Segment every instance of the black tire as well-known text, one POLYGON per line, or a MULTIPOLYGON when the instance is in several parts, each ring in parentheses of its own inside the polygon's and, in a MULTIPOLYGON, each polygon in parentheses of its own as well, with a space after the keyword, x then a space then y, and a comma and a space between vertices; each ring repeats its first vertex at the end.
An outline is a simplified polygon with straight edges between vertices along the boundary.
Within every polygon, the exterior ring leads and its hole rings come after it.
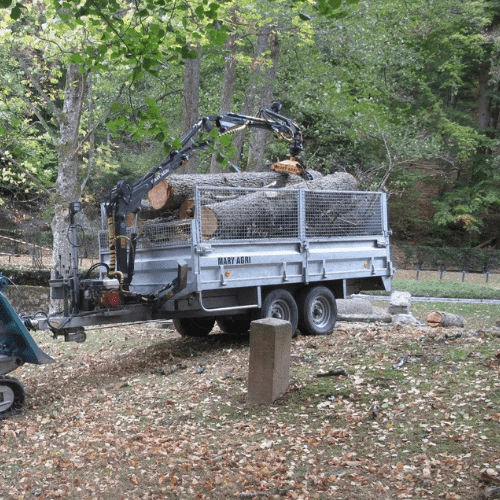
POLYGON ((281 289, 275 289, 267 294, 263 299, 261 311, 261 318, 266 318, 270 317, 285 320, 291 323, 292 336, 294 336, 298 323, 298 309, 294 298, 287 290, 281 289))
POLYGON ((206 337, 212 330, 215 324, 215 318, 208 317, 202 318, 189 318, 173 319, 173 323, 175 328, 180 335, 188 337, 206 337))
POLYGON ((329 289, 323 286, 315 286, 317 287, 308 288, 302 291, 298 297, 297 302, 299 313, 299 319, 298 328, 303 335, 324 335, 332 332, 337 319, 337 308, 335 296, 329 289))
POLYGON ((217 319, 217 323, 222 332, 228 334, 244 334, 248 332, 250 328, 251 319, 243 319, 239 318, 235 319, 231 317, 227 316, 227 317, 217 319))
POLYGON ((0 421, 9 417, 15 414, 19 413, 23 410, 25 403, 25 392, 23 384, 18 380, 14 378, 6 376, 0 376, 0 421))

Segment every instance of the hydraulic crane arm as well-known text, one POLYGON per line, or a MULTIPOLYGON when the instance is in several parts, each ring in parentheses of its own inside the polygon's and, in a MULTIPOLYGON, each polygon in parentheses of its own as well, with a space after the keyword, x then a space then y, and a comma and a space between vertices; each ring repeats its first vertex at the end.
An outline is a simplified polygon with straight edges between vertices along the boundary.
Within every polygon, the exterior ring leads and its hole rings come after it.
MULTIPOLYGON (((278 113, 279 109, 278 105, 273 105, 272 109, 262 109, 257 117, 238 114, 229 112, 219 115, 212 115, 201 118, 182 139, 180 149, 171 151, 167 160, 156 166, 148 173, 133 183, 126 180, 119 181, 112 189, 105 206, 110 230, 111 254, 116 257, 116 261, 114 270, 119 271, 124 277, 124 284, 130 284, 133 272, 133 254, 127 259, 127 249, 130 243, 133 252, 134 242, 129 240, 126 234, 126 217, 131 213, 136 213, 140 210, 141 202, 149 191, 160 182, 188 161, 194 151, 208 147, 214 140, 210 138, 197 143, 194 139, 201 131, 210 132, 216 127, 218 131, 218 136, 237 133, 247 127, 251 127, 269 130, 283 140, 290 142, 290 159, 294 160, 299 153, 304 150, 302 134, 298 126, 290 119, 278 113)), ((298 160, 297 163, 300 167, 298 171, 306 175, 303 165, 298 160)))

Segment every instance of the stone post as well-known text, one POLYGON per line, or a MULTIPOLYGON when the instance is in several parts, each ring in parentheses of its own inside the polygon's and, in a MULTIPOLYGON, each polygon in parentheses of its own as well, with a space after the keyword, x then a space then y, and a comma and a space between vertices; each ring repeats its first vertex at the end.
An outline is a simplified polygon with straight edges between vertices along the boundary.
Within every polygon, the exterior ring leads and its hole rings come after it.
POLYGON ((406 291, 395 291, 391 293, 388 309, 388 313, 393 315, 402 314, 411 314, 411 293, 406 291))
POLYGON ((290 322, 274 318, 265 318, 251 322, 250 335, 250 353, 247 403, 252 405, 265 404, 271 404, 287 390, 289 384, 291 349, 291 341, 292 335, 290 322))

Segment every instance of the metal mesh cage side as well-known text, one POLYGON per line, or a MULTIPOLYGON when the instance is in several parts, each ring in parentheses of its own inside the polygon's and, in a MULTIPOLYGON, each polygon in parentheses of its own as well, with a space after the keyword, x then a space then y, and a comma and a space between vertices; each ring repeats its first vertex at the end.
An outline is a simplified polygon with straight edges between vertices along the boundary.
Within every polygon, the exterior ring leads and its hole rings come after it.
POLYGON ((324 191, 305 191, 306 237, 312 238, 317 237, 348 237, 378 235, 383 234, 383 217, 381 199, 381 193, 366 192, 324 191))
MULTIPOLYGON (((127 236, 131 236, 133 233, 137 233, 137 249, 143 249, 160 247, 178 245, 184 244, 191 241, 191 221, 183 221, 168 223, 159 223, 152 221, 137 226, 127 227, 127 236)), ((108 248, 108 231, 99 231, 99 246, 102 251, 108 248)))
POLYGON ((196 213, 199 223, 203 240, 244 240, 281 239, 298 238, 299 217, 298 200, 299 194, 297 190, 232 188, 205 187, 198 190, 198 203, 196 213))

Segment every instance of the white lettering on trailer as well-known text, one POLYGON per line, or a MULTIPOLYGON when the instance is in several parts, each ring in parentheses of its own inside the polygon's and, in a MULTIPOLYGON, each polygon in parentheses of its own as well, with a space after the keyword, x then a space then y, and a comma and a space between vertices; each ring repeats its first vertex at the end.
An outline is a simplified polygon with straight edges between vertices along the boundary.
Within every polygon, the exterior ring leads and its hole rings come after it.
POLYGON ((251 264, 251 257, 247 256, 241 256, 239 257, 219 257, 218 260, 218 265, 224 265, 243 264, 251 264))

